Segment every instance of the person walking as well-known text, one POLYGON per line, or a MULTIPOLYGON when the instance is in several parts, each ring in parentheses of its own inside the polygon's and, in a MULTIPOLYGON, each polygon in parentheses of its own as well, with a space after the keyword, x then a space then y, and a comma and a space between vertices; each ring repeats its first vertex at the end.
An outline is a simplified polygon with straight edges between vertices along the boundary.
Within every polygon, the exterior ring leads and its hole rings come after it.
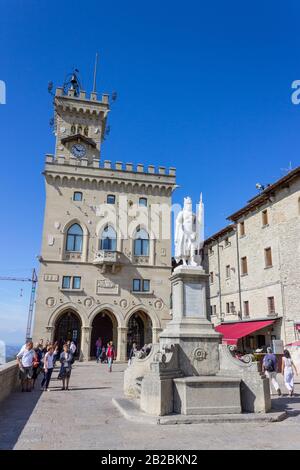
POLYGON ((100 359, 101 363, 102 364, 106 362, 107 362, 106 353, 106 349, 104 345, 103 345, 100 359))
POLYGON ((36 358, 36 354, 34 350, 32 341, 27 341, 25 347, 23 346, 20 351, 16 356, 19 369, 19 375, 21 382, 22 392, 32 392, 32 386, 33 364, 36 358))
POLYGON ((49 386, 50 381, 53 370, 53 361, 54 357, 53 355, 54 351, 52 345, 50 345, 49 347, 48 345, 48 350, 44 358, 44 377, 41 383, 41 390, 43 391, 47 390, 48 392, 50 391, 49 386))
POLYGON ((102 350, 102 339, 99 337, 96 342, 95 344, 96 352, 96 360, 97 364, 99 362, 102 350))
POLYGON ((290 352, 288 350, 284 350, 284 354, 282 360, 282 373, 284 377, 285 386, 289 392, 289 396, 293 396, 294 392, 294 371, 297 376, 298 374, 297 369, 293 362, 291 358, 290 352))
POLYGON ((265 372, 266 377, 269 378, 270 384, 270 392, 272 395, 271 390, 271 384, 272 384, 276 391, 279 397, 280 395, 281 397, 281 392, 280 387, 276 379, 277 371, 277 364, 276 355, 272 352, 272 348, 271 347, 267 347, 267 353, 264 357, 263 362, 263 368, 265 372))
POLYGON ((115 352, 114 348, 113 343, 114 342, 110 341, 107 348, 106 354, 108 362, 108 366, 109 372, 112 372, 112 365, 115 358, 115 352))
POLYGON ((59 377, 63 380, 63 384, 62 390, 69 390, 69 382, 71 374, 73 356, 70 352, 67 344, 66 343, 63 347, 63 351, 60 356, 60 360, 61 366, 59 377))

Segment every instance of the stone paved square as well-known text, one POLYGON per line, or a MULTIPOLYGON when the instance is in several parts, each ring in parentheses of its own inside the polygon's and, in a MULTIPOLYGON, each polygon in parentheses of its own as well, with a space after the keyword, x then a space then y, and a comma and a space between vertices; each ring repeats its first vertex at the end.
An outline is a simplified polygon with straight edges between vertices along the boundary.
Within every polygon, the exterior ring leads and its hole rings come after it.
POLYGON ((273 397, 272 402, 275 409, 287 409, 289 418, 279 423, 215 424, 168 425, 164 426, 134 423, 124 419, 112 404, 112 397, 123 397, 123 374, 126 364, 114 363, 113 372, 109 373, 105 364, 87 363, 75 363, 72 373, 69 392, 60 390, 61 382, 56 379, 59 370, 54 371, 50 386, 50 392, 41 392, 37 389, 31 393, 21 394, 18 390, 0 404, 0 449, 97 449, 121 449, 144 449, 148 450, 163 449, 177 450, 184 449, 300 449, 300 389, 299 382, 296 386, 297 395, 291 399, 286 396, 281 398, 273 397))

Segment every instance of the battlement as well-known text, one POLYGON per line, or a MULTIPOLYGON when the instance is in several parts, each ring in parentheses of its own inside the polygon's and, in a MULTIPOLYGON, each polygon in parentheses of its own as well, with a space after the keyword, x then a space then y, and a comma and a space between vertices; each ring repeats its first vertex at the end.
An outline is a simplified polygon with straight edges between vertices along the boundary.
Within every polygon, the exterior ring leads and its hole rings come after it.
POLYGON ((97 169, 104 170, 113 170, 123 172, 131 173, 135 173, 155 175, 162 175, 174 177, 176 176, 176 168, 172 167, 167 168, 163 166, 156 167, 153 165, 149 165, 128 163, 124 163, 120 161, 113 163, 109 160, 105 160, 101 163, 99 159, 94 158, 91 164, 89 164, 88 159, 84 158, 78 159, 75 157, 71 157, 67 159, 62 155, 55 158, 55 156, 51 154, 46 154, 45 162, 46 164, 65 165, 71 166, 97 169))
POLYGON ((101 95, 101 99, 98 99, 98 93, 96 92, 91 92, 89 96, 87 95, 86 91, 80 90, 79 95, 80 96, 76 96, 75 91, 76 90, 70 89, 68 90, 67 94, 64 94, 64 91, 62 87, 56 87, 55 97, 58 97, 68 99, 72 98, 72 99, 80 101, 86 101, 108 106, 109 104, 109 95, 107 94, 103 94, 101 95))

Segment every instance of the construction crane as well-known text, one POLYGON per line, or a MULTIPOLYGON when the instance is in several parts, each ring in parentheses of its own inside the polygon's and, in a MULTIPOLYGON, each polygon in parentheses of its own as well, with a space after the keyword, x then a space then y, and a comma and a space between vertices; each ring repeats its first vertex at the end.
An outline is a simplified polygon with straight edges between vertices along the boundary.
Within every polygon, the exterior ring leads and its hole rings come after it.
POLYGON ((20 278, 16 277, 0 276, 0 281, 8 281, 27 282, 31 282, 31 289, 30 302, 28 311, 28 315, 26 332, 26 336, 25 341, 31 340, 31 336, 32 322, 34 306, 36 289, 37 279, 38 281, 35 269, 33 269, 31 278, 20 278))

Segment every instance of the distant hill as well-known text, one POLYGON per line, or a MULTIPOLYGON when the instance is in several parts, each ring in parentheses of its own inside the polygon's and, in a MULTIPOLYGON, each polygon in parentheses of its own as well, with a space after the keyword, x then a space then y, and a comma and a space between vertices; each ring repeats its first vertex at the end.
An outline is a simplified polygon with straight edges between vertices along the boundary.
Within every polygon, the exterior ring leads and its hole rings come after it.
POLYGON ((6 345, 6 362, 11 362, 9 361, 15 360, 16 356, 16 355, 19 351, 22 345, 6 345))

